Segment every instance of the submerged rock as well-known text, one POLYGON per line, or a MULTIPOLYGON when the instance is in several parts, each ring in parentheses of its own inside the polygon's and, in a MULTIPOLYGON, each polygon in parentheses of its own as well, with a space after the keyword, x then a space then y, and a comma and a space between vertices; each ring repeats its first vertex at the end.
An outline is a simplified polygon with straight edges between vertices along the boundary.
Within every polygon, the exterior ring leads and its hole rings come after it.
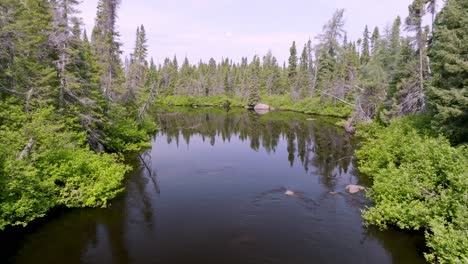
POLYGON ((256 109, 254 110, 257 114, 261 115, 265 114, 269 112, 269 110, 263 109, 256 109))
POLYGON ((313 118, 307 118, 306 121, 315 121, 317 119, 313 118))
POLYGON ((346 186, 346 190, 347 190, 352 194, 357 193, 361 191, 366 189, 365 187, 358 185, 353 185, 351 184, 346 186))

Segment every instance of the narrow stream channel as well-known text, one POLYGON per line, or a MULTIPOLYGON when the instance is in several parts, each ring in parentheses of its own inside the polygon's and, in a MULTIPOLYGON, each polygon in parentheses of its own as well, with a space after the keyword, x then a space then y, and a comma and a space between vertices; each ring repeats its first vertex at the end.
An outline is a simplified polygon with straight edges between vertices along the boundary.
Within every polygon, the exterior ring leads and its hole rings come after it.
POLYGON ((125 182, 126 191, 112 203, 111 208, 70 210, 51 216, 18 235, 13 232, 0 233, 0 240, 2 244, 1 263, 202 263, 206 264, 233 263, 380 263, 424 263, 421 251, 421 237, 395 231, 381 231, 363 227, 360 210, 369 204, 363 193, 349 194, 344 188, 349 184, 368 184, 366 179, 359 176, 353 164, 355 145, 352 138, 332 123, 338 120, 318 117, 314 119, 297 113, 271 112, 261 116, 242 109, 234 109, 228 112, 220 109, 196 109, 178 108, 164 111, 156 116, 161 128, 152 140, 152 147, 140 155, 144 163, 135 155, 127 158, 136 167, 125 182))

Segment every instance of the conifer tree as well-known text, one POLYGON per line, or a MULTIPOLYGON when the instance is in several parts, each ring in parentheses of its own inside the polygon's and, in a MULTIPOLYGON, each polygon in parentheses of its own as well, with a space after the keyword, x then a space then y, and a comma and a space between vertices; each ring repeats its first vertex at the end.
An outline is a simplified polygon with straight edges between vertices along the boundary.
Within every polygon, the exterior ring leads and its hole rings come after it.
POLYGON ((97 10, 96 22, 92 34, 92 44, 98 63, 100 79, 100 85, 103 92, 108 99, 111 99, 121 94, 121 86, 123 82, 123 75, 120 57, 120 44, 118 41, 119 34, 116 29, 117 10, 121 0, 99 0, 97 10))
POLYGON ((426 54, 426 45, 427 39, 424 33, 424 30, 422 26, 422 19, 425 14, 425 10, 424 5, 426 0, 414 0, 412 4, 408 7, 409 11, 409 15, 406 19, 405 23, 406 23, 407 30, 411 31, 416 33, 415 40, 419 55, 419 69, 418 73, 419 77, 419 88, 421 92, 424 90, 425 73, 425 69, 424 64, 426 60, 425 58, 426 54))
POLYGON ((454 143, 468 142, 468 33, 468 2, 461 0, 448 0, 446 5, 438 15, 434 24, 434 34, 432 43, 429 54, 431 58, 432 78, 428 92, 428 98, 430 106, 435 118, 432 125, 439 131, 443 132, 451 138, 454 143))
POLYGON ((300 60, 299 69, 299 73, 295 86, 294 92, 292 95, 292 97, 297 99, 301 98, 305 98, 307 96, 310 86, 310 80, 309 63, 309 59, 307 49, 307 45, 304 45, 303 51, 302 51, 300 60))
POLYGON ((288 65, 288 75, 289 81, 290 83, 294 83, 295 80, 294 80, 297 74, 297 60, 298 62, 297 53, 296 44, 294 40, 290 49, 290 55, 288 60, 289 64, 288 65))
POLYGON ((323 27, 322 33, 316 38, 320 41, 317 47, 315 69, 313 84, 314 82, 313 88, 318 88, 322 94, 327 96, 331 94, 324 90, 332 90, 337 88, 336 83, 338 75, 336 74, 339 57, 342 53, 341 43, 345 34, 344 27, 344 9, 337 9, 332 17, 323 27))
POLYGON ((77 72, 75 65, 79 64, 80 59, 78 55, 81 44, 81 33, 79 20, 76 16, 77 10, 76 11, 77 0, 57 0, 51 2, 53 13, 53 27, 52 34, 50 34, 50 44, 56 53, 56 69, 59 77, 60 87, 60 103, 63 105, 66 99, 65 96, 70 97, 70 100, 80 100, 73 88, 79 88, 79 82, 77 72))
POLYGON ((136 38, 134 50, 131 56, 127 77, 126 84, 127 89, 126 93, 125 102, 135 105, 142 97, 145 89, 145 85, 152 85, 147 83, 146 76, 148 72, 147 53, 147 42, 145 29, 143 25, 137 27, 136 34, 136 38))
POLYGON ((363 34, 361 52, 361 64, 365 64, 369 61, 370 57, 369 42, 369 32, 368 27, 366 24, 363 34))
POLYGON ((11 1, 7 1, 0 10, 0 14, 2 17, 0 24, 0 62, 2 66, 0 73, 0 84, 1 94, 14 95, 27 99, 25 110, 29 110, 31 99, 45 94, 51 92, 46 86, 54 82, 55 66, 51 58, 53 54, 49 48, 49 35, 52 29, 52 18, 50 10, 50 3, 40 0, 31 0, 25 2, 11 1))
POLYGON ((248 105, 251 106, 255 106, 260 100, 260 84, 259 80, 260 68, 260 60, 258 56, 254 56, 253 60, 249 66, 249 75, 248 80, 249 86, 249 90, 248 105))
POLYGON ((377 51, 379 49, 380 35, 378 27, 375 27, 371 37, 371 50, 373 56, 377 51))

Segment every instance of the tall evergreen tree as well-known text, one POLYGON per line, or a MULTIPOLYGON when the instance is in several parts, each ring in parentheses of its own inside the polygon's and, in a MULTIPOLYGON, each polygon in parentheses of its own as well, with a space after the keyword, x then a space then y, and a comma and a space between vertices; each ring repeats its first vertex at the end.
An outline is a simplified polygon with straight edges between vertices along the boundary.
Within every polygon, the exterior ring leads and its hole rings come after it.
POLYGON ((78 99, 76 95, 73 91, 72 86, 78 82, 78 76, 74 65, 78 64, 79 56, 77 56, 79 51, 72 48, 77 48, 80 46, 81 42, 80 36, 81 32, 78 18, 76 17, 77 9, 76 11, 77 0, 57 0, 51 2, 53 13, 53 30, 51 35, 50 33, 50 43, 56 53, 56 67, 60 83, 60 101, 63 107, 64 100, 66 100, 65 95, 72 98, 74 100, 78 99))
POLYGON ((289 62, 288 67, 288 76, 290 83, 293 83, 295 78, 297 74, 297 60, 298 62, 297 53, 296 44, 294 40, 290 49, 290 55, 288 61, 289 62))
POLYGON ((249 106, 253 106, 257 104, 260 100, 260 85, 259 81, 260 67, 260 60, 258 56, 254 56, 253 60, 249 66, 249 91, 248 104, 249 106))
POLYGON ((370 57, 370 53, 369 34, 368 26, 366 24, 363 34, 361 52, 361 64, 365 64, 369 61, 370 57))
POLYGON ((51 4, 42 0, 31 0, 26 2, 12 1, 2 2, 0 25, 0 61, 2 68, 0 71, 0 95, 4 93, 9 95, 13 94, 27 99, 26 108, 28 112, 31 100, 32 99, 50 92, 50 89, 46 89, 47 85, 54 81, 55 66, 52 59, 53 53, 50 48, 49 43, 49 35, 52 30, 51 4))
POLYGON ((374 55, 377 51, 379 49, 380 35, 379 28, 377 27, 375 27, 371 37, 371 47, 372 55, 374 55))
POLYGON ((448 0, 446 5, 438 15, 434 24, 434 34, 432 44, 430 48, 429 56, 431 57, 432 81, 428 90, 428 100, 432 110, 435 114, 433 124, 435 128, 449 136, 455 143, 468 142, 468 33, 468 2, 463 0, 448 0))
POLYGON ((307 49, 307 44, 305 44, 301 55, 299 67, 299 71, 295 86, 292 92, 292 98, 298 99, 300 98, 304 98, 306 97, 310 87, 310 83, 311 77, 310 79, 309 64, 309 59, 307 49))
POLYGON ((424 88, 424 80, 425 78, 424 73, 425 69, 424 65, 425 61, 426 47, 427 38, 425 38, 424 30, 422 26, 422 21, 425 14, 425 10, 424 5, 426 0, 414 0, 412 4, 409 7, 409 16, 407 17, 405 22, 408 30, 416 33, 415 40, 419 55, 419 69, 418 73, 419 77, 419 86, 421 92, 424 88))
POLYGON ((147 53, 147 42, 145 29, 143 25, 137 27, 136 34, 136 38, 134 50, 131 56, 129 68, 126 70, 128 71, 126 83, 127 90, 126 93, 125 102, 135 105, 142 97, 145 89, 145 85, 151 85, 146 82, 146 76, 148 72, 147 53))
POLYGON ((116 29, 117 10, 121 0, 99 0, 97 10, 96 22, 92 34, 92 45, 97 59, 100 72, 100 84, 103 92, 109 100, 113 97, 117 97, 121 92, 121 86, 123 82, 123 75, 120 57, 120 44, 118 41, 119 34, 116 29))
POLYGON ((339 56, 343 53, 341 44, 345 34, 344 27, 344 9, 337 9, 331 18, 323 27, 322 33, 317 38, 319 42, 316 48, 316 58, 313 82, 313 88, 319 88, 320 92, 326 97, 329 97, 335 88, 342 89, 342 80, 337 80, 343 77, 337 75, 339 56), (341 82, 340 88, 337 85, 337 81, 341 82))

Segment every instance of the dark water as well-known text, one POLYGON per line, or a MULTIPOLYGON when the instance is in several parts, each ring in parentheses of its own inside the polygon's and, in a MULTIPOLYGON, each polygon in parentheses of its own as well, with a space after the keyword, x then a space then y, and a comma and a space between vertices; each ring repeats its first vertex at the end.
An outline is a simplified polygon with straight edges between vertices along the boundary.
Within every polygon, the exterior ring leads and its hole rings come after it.
POLYGON ((135 170, 128 176, 125 193, 115 200, 109 209, 87 209, 58 212, 24 230, 10 230, 0 234, 2 244, 1 263, 243 263, 423 263, 419 237, 396 231, 381 231, 363 228, 360 210, 368 203, 362 194, 350 195, 345 190, 345 185, 352 183, 366 184, 366 180, 358 178, 353 165, 354 143, 341 129, 330 124, 333 120, 306 120, 307 116, 291 113, 269 113, 263 116, 242 110, 233 110, 228 113, 218 109, 179 109, 157 115, 163 129, 153 138, 152 147, 138 158, 134 156, 127 159, 134 162, 135 170), (287 190, 295 191, 295 196, 284 195, 287 190))

